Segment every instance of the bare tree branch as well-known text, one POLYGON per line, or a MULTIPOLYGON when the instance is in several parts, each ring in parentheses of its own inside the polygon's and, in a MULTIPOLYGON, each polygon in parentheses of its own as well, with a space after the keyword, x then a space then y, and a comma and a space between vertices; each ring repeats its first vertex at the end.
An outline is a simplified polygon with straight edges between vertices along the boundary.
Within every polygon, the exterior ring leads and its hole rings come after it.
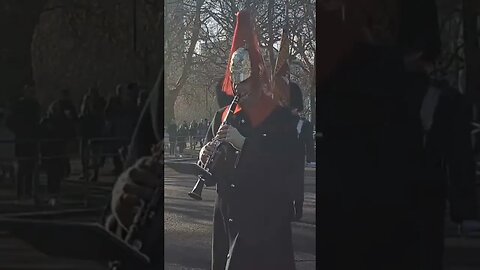
POLYGON ((170 91, 167 92, 167 96, 166 98, 167 102, 165 106, 165 112, 170 114, 171 119, 174 119, 174 111, 173 107, 178 96, 181 90, 185 84, 190 74, 193 58, 193 54, 198 40, 201 27, 200 13, 204 0, 198 0, 197 2, 195 14, 194 25, 192 32, 190 43, 186 57, 185 65, 183 67, 182 73, 180 77, 177 81, 174 88, 170 91))

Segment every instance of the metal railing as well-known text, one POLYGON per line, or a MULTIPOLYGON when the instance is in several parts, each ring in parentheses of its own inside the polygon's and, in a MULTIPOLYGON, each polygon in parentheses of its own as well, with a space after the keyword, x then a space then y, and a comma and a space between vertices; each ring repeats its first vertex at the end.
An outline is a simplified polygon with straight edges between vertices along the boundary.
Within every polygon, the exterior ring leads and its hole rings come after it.
MULTIPOLYGON (((61 139, 18 139, 0 140, 0 145, 8 144, 18 150, 18 145, 27 146, 29 155, 22 155, 22 153, 11 153, 11 157, 0 157, 0 178, 2 175, 3 169, 10 168, 11 172, 11 182, 15 183, 15 191, 18 195, 24 192, 17 189, 20 187, 31 186, 31 193, 36 204, 40 204, 41 188, 40 178, 42 173, 46 173, 46 164, 49 160, 72 159, 80 159, 82 166, 81 174, 84 176, 83 181, 79 181, 83 188, 83 202, 86 207, 89 203, 89 194, 91 190, 91 170, 97 177, 102 158, 113 157, 117 157, 123 162, 122 156, 126 155, 126 148, 130 140, 129 138, 109 137, 99 137, 87 139, 85 138, 61 139), (32 180, 26 179, 32 183, 23 182, 19 183, 18 174, 24 161, 32 161, 32 168, 28 168, 32 173, 32 180), (34 149, 28 149, 28 143, 30 147, 34 149), (53 149, 58 146, 61 149, 53 149), (125 151, 121 152, 122 147, 125 151)), ((67 178, 64 176, 61 182, 67 178)))
POLYGON ((203 146, 204 142, 205 135, 187 136, 176 136, 173 141, 168 134, 165 134, 164 143, 165 151, 168 155, 183 156, 196 156, 198 153, 195 151, 199 151, 202 146, 203 146), (173 149, 170 148, 173 147, 173 149))

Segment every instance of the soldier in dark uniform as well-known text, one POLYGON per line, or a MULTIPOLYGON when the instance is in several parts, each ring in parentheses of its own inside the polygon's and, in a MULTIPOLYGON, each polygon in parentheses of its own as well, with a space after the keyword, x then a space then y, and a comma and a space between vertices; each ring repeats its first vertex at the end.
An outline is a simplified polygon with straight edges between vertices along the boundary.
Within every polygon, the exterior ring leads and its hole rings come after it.
MULTIPOLYGON (((238 162, 225 170, 227 174, 217 183, 218 197, 215 209, 212 269, 234 269, 264 270, 273 269, 286 270, 295 269, 291 227, 293 209, 290 192, 292 173, 299 170, 291 170, 291 158, 296 159, 291 149, 299 149, 293 118, 289 109, 279 107, 263 90, 268 90, 268 83, 258 44, 250 25, 249 14, 243 11, 238 14, 238 25, 232 52, 245 50, 244 45, 249 45, 247 63, 251 72, 248 77, 246 72, 241 73, 235 72, 236 92, 241 95, 239 108, 234 115, 231 125, 220 125, 225 110, 219 111, 213 119, 207 140, 214 138, 229 143, 232 155, 238 156, 238 162), (247 44, 241 44, 241 40, 246 40, 247 44)), ((162 182, 145 167, 148 157, 135 161, 140 157, 148 155, 151 144, 161 140, 161 124, 157 123, 162 117, 158 108, 161 82, 159 80, 148 102, 149 106, 143 111, 141 120, 131 144, 127 170, 119 178, 112 193, 111 207, 107 210, 113 215, 105 215, 105 226, 123 236, 126 230, 132 222, 140 199, 150 200, 153 189, 162 182)), ((161 235, 151 257, 156 267, 162 267, 163 243, 161 235)), ((229 65, 225 81, 228 86, 224 88, 229 95, 234 94, 229 65)), ((204 146, 201 157, 211 151, 211 147, 204 146)), ((159 226, 155 231, 160 234, 164 233, 159 226)), ((160 213, 157 218, 161 221, 160 226, 164 223, 160 213)))
POLYGON ((294 115, 297 120, 297 131, 300 139, 303 146, 302 149, 304 153, 303 155, 306 159, 304 160, 308 163, 311 163, 315 161, 314 143, 313 132, 313 127, 310 121, 299 115, 304 110, 303 99, 303 95, 299 85, 293 82, 290 82, 290 88, 291 92, 290 101, 290 107, 294 115))
POLYGON ((222 175, 218 176, 217 189, 218 196, 215 204, 212 255, 212 270, 259 269, 295 269, 291 225, 293 210, 290 191, 294 175, 299 170, 291 170, 291 160, 296 158, 299 147, 292 115, 288 109, 280 107, 264 91, 269 88, 257 41, 251 25, 250 14, 244 10, 237 13, 237 23, 230 57, 223 88, 228 95, 240 95, 239 105, 229 124, 222 124, 226 113, 226 107, 219 110, 214 117, 206 138, 207 143, 200 152, 200 160, 204 163, 214 150, 213 141, 218 140, 229 143, 232 147, 233 155, 232 162, 222 175))
POLYGON ((313 128, 310 122, 304 118, 299 116, 299 114, 303 109, 303 96, 300 88, 295 82, 290 82, 290 108, 295 120, 295 125, 297 133, 297 137, 301 146, 299 155, 300 161, 297 161, 301 164, 298 167, 300 171, 298 175, 298 180, 294 181, 296 184, 292 190, 294 191, 293 198, 295 209, 295 219, 298 220, 302 217, 303 213, 304 193, 304 180, 305 162, 309 163, 314 161, 314 151, 313 132, 313 128))

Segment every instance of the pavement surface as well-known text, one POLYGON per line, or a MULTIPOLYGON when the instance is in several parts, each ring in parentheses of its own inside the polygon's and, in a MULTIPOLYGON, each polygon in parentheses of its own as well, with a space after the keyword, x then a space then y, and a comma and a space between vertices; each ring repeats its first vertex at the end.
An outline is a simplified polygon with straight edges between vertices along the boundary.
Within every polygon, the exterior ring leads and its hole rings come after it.
MULTIPOLYGON (((40 187, 38 191, 39 199, 38 203, 30 202, 17 202, 16 197, 15 188, 14 184, 8 181, 0 182, 0 216, 16 214, 44 214, 45 218, 52 220, 92 222, 97 222, 101 216, 101 210, 105 206, 115 177, 108 172, 112 169, 109 167, 102 171, 101 177, 99 183, 92 184, 88 186, 88 197, 86 186, 84 181, 79 181, 80 171, 80 163, 77 159, 72 161, 72 173, 70 177, 62 183, 62 194, 59 200, 59 204, 54 207, 47 205, 48 198, 46 191, 46 176, 43 172, 40 176, 40 187)), ((107 270, 108 268, 103 264, 91 261, 55 257, 49 256, 36 249, 27 242, 18 238, 6 231, 0 231, 0 270, 107 270)))

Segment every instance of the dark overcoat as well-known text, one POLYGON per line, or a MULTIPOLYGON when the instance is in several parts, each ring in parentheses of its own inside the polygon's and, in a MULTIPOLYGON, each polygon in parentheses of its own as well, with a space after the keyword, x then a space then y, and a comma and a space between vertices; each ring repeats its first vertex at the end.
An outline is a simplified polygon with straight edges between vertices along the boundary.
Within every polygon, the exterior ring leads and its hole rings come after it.
MULTIPOLYGON (((301 160, 297 157, 299 146, 296 134, 294 119, 288 110, 278 108, 261 124, 255 128, 251 126, 246 116, 241 112, 233 117, 230 123, 246 138, 243 148, 238 152, 230 170, 218 179, 217 188, 218 196, 215 203, 212 254, 212 270, 237 270, 242 269, 257 270, 267 270, 271 269, 284 270, 295 269, 291 227, 290 223, 293 209, 290 191, 294 175, 300 171, 291 167, 297 166, 295 162, 301 160)), ((211 141, 219 127, 224 108, 216 113, 206 137, 206 141, 211 141)))

